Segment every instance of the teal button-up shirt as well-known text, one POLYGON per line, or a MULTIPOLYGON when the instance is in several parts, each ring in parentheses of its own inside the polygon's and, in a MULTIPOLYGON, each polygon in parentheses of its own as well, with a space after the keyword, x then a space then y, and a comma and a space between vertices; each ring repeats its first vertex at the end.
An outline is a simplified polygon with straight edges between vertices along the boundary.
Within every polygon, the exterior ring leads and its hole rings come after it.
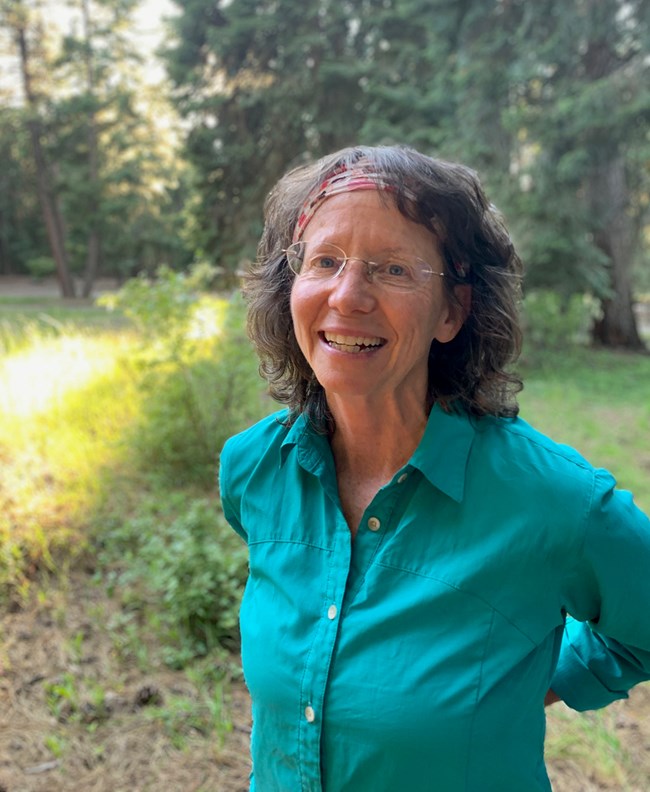
POLYGON ((470 418, 433 407, 423 439, 410 460, 377 494, 365 511, 354 542, 341 510, 329 439, 316 433, 302 416, 289 429, 281 424, 287 413, 269 417, 226 443, 221 456, 221 494, 225 516, 250 547, 250 572, 241 607, 242 662, 253 705, 251 790, 262 792, 548 792, 550 787, 543 760, 545 725, 543 697, 550 686, 576 709, 596 708, 625 695, 630 686, 650 677, 650 523, 606 471, 593 469, 575 450, 554 443, 519 419, 470 418))

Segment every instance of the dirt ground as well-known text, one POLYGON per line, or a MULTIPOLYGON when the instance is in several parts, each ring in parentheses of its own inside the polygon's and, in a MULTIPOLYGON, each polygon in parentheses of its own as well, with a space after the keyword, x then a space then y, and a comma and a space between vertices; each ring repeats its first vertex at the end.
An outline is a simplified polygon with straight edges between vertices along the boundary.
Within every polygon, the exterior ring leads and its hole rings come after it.
MULTIPOLYGON (((3 614, 0 626, 0 792, 244 792, 248 787, 249 698, 241 682, 232 684, 223 704, 232 726, 221 745, 214 735, 206 736, 189 723, 171 724, 174 700, 196 701, 199 693, 183 671, 173 671, 153 661, 145 672, 137 662, 125 660, 117 650, 115 623, 120 608, 89 575, 75 574, 64 591, 59 588, 40 595, 30 607, 3 614), (56 684, 75 698, 76 714, 71 716, 72 703, 58 698, 59 707, 53 706, 51 692, 56 684), (92 690, 101 690, 101 708, 92 690), (168 718, 159 716, 167 704, 168 718)), ((548 736, 561 746, 548 766, 555 792, 646 792, 650 787, 650 686, 635 689, 629 701, 617 703, 607 711, 616 733, 612 739, 620 742, 629 769, 622 774, 615 769, 603 776, 602 765, 570 747, 562 751, 561 735, 569 710, 560 722, 551 719, 548 736)))
POLYGON ((249 700, 241 682, 230 687, 224 706, 233 725, 221 746, 216 736, 206 737, 183 720, 183 712, 174 713, 173 701, 196 702, 198 691, 183 671, 173 671, 154 661, 146 673, 119 656, 115 619, 118 605, 89 578, 77 575, 65 592, 53 591, 26 609, 4 614, 0 623, 0 792, 220 792, 242 792, 248 788, 249 700), (54 685, 60 685, 61 696, 50 696, 54 685), (168 705, 167 715, 153 717, 168 705))
MULTIPOLYGON (((9 276, 2 275, 0 279, 0 296, 4 297, 19 298, 26 297, 32 299, 41 297, 50 298, 60 296, 60 289, 56 279, 49 277, 36 280, 23 275, 9 276)), ((115 279, 107 279, 101 278, 96 281, 93 288, 93 298, 105 292, 114 290, 119 287, 115 279)), ((78 280, 75 285, 79 294, 81 293, 81 284, 78 280)), ((73 302, 79 303, 80 299, 73 302)))

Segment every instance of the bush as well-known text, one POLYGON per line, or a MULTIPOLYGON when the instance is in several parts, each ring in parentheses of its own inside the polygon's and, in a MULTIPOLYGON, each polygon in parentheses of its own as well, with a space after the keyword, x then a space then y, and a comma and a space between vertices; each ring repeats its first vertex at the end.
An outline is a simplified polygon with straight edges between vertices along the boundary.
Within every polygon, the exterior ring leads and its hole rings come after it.
POLYGON ((203 499, 193 500, 163 496, 155 499, 148 512, 124 524, 113 533, 104 552, 104 561, 119 557, 125 568, 113 574, 113 585, 119 585, 123 598, 144 609, 145 615, 154 625, 166 644, 163 656, 170 665, 179 667, 220 647, 232 649, 238 645, 238 611, 247 571, 247 554, 245 546, 223 520, 215 500, 203 499), (186 513, 169 520, 169 512, 186 509, 186 513))
POLYGON ((141 468, 174 485, 198 485, 207 489, 214 489, 218 454, 226 438, 260 417, 272 405, 263 398, 263 384, 258 374, 255 355, 244 334, 245 317, 242 299, 234 298, 229 301, 201 294, 197 288, 208 275, 204 267, 187 276, 162 267, 154 281, 140 277, 129 282, 118 294, 102 299, 103 303, 123 311, 141 330, 143 339, 139 353, 130 363, 139 379, 144 398, 142 414, 129 439, 141 468))
POLYGON ((53 276, 56 272, 56 263, 53 258, 46 256, 40 256, 29 259, 26 263, 26 267, 31 277, 35 280, 40 280, 47 277, 53 276))
POLYGON ((523 303, 523 314, 524 336, 527 345, 535 349, 561 349, 571 344, 583 344, 588 342, 590 329, 598 312, 598 303, 591 295, 576 294, 566 297, 549 290, 532 290, 526 296, 523 303))

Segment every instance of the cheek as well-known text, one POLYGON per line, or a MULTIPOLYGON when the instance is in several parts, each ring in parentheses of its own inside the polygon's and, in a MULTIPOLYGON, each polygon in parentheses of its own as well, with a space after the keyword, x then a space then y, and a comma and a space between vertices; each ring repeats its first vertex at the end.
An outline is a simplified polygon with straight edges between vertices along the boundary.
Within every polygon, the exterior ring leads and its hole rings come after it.
POLYGON ((309 329, 312 316, 312 310, 311 301, 303 289, 294 285, 291 293, 290 302, 290 309, 295 335, 299 345, 304 353, 305 349, 305 344, 309 334, 309 329))

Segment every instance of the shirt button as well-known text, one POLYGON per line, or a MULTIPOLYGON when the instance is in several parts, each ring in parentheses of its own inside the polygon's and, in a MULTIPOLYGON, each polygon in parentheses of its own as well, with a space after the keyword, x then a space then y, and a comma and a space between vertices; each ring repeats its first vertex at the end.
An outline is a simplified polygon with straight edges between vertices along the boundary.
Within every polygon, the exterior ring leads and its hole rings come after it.
POLYGON ((306 720, 310 723, 313 723, 315 719, 315 714, 314 709, 310 706, 309 705, 305 707, 305 716, 306 720))
POLYGON ((408 474, 406 473, 404 473, 400 475, 397 481, 398 485, 399 484, 403 483, 408 477, 408 474))
POLYGON ((329 606, 327 613, 328 618, 331 620, 335 619, 337 615, 337 608, 335 604, 333 604, 329 606))
POLYGON ((379 519, 375 517, 370 517, 367 523, 368 527, 371 531, 375 531, 379 530, 381 524, 379 519))

